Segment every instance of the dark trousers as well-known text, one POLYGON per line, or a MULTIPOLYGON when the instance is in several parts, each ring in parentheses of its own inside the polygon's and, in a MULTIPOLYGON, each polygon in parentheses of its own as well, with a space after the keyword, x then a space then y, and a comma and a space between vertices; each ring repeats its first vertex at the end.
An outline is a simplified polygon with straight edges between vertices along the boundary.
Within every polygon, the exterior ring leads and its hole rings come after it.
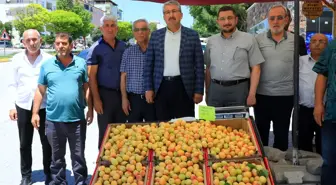
POLYGON ((335 181, 333 178, 334 174, 335 176, 336 168, 336 157, 335 159, 336 153, 336 147, 335 149, 336 143, 336 122, 334 121, 324 121, 321 128, 322 146, 322 153, 323 161, 321 176, 321 185, 335 185, 335 181))
POLYGON ((300 150, 310 151, 313 152, 313 146, 312 141, 314 137, 314 132, 316 133, 315 140, 316 152, 320 154, 321 154, 321 128, 315 121, 313 114, 314 108, 310 108, 300 105, 299 114, 299 123, 298 121, 299 127, 298 126, 299 136, 298 134, 299 139, 298 142, 299 146, 298 146, 300 150))
POLYGON ((175 78, 171 80, 167 80, 163 79, 160 86, 155 99, 155 106, 157 119, 160 121, 166 121, 177 118, 184 117, 195 117, 194 108, 194 103, 192 98, 188 96, 186 92, 181 78, 175 78))
POLYGON ((99 149, 104 137, 105 132, 107 127, 109 123, 125 123, 126 121, 126 116, 122 110, 121 94, 120 91, 111 89, 105 88, 100 87, 99 90, 100 97, 103 105, 103 114, 101 115, 98 114, 98 120, 99 136, 98 149, 99 149))
POLYGON ((270 127, 270 122, 273 121, 273 126, 274 140, 273 147, 285 151, 288 149, 288 135, 291 115, 293 107, 293 96, 268 96, 257 94, 256 97, 256 104, 254 108, 255 119, 260 136, 262 142, 264 146, 268 146, 269 135, 270 127))
POLYGON ((71 154, 72 169, 74 174, 75 180, 75 185, 84 185, 88 175, 85 157, 84 152, 85 148, 86 132, 86 120, 75 122, 53 122, 46 120, 46 134, 49 142, 52 148, 52 157, 51 170, 53 183, 52 185, 67 185, 66 176, 66 163, 65 159, 66 149, 66 143, 68 140, 71 154))
POLYGON ((207 105, 217 107, 239 106, 246 106, 248 94, 249 92, 249 81, 242 82, 238 84, 229 86, 226 86, 215 83, 211 81, 209 89, 207 96, 207 105))
POLYGON ((155 109, 154 104, 148 104, 146 101, 145 95, 136 94, 132 93, 128 93, 128 99, 130 103, 131 111, 130 111, 128 116, 127 117, 127 121, 130 123, 139 122, 143 122, 145 119, 145 122, 149 122, 156 121, 155 109))
MULTIPOLYGON (((34 129, 31 122, 32 114, 32 110, 26 110, 16 106, 17 114, 18 118, 17 121, 19 134, 20 144, 20 153, 21 173, 23 178, 27 178, 31 177, 32 169, 32 144, 34 129)), ((42 146, 43 156, 43 162, 44 172, 46 175, 50 175, 51 153, 51 148, 48 142, 47 138, 45 134, 45 122, 46 112, 44 108, 39 111, 40 121, 40 126, 38 130, 42 146)))

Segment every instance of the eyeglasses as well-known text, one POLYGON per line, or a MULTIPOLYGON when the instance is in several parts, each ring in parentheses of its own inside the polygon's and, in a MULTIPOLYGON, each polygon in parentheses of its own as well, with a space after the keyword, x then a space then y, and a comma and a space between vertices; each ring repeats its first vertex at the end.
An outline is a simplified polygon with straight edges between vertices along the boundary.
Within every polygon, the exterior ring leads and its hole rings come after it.
POLYGON ((230 21, 234 20, 235 17, 233 16, 230 16, 226 17, 222 17, 218 18, 218 20, 223 21, 227 20, 230 21))
POLYGON ((270 16, 268 19, 272 21, 276 20, 275 19, 279 20, 283 20, 286 16, 279 15, 277 16, 270 16))
POLYGON ((177 10, 175 9, 171 11, 165 11, 163 12, 165 16, 166 15, 175 14, 180 12, 180 10, 177 10))
POLYGON ((140 32, 140 31, 144 32, 148 30, 148 28, 134 28, 133 31, 136 32, 140 32))
POLYGON ((328 43, 324 40, 311 40, 311 42, 309 43, 315 44, 319 43, 320 44, 324 44, 328 43))

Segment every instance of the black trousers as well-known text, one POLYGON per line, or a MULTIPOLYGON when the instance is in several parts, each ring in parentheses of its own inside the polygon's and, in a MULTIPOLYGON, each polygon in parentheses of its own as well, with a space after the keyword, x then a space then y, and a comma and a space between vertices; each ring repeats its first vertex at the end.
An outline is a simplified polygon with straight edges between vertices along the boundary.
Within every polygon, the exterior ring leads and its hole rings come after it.
POLYGON ((195 117, 194 108, 194 103, 192 98, 188 96, 186 92, 181 78, 174 78, 170 80, 163 79, 160 86, 155 99, 155 104, 156 114, 158 121, 168 121, 172 119, 183 117, 195 117))
POLYGON ((257 94, 256 97, 256 104, 254 108, 255 119, 257 126, 262 142, 264 146, 268 146, 270 126, 270 122, 273 121, 273 126, 274 140, 273 147, 285 151, 288 149, 288 137, 290 121, 292 111, 293 107, 293 96, 269 96, 257 94))
POLYGON ((300 105, 299 114, 299 131, 299 137, 298 144, 299 149, 313 152, 313 146, 312 141, 314 137, 314 131, 316 134, 315 138, 316 152, 320 154, 321 154, 321 128, 315 121, 313 114, 314 108, 310 108, 300 105))
POLYGON ((128 116, 127 117, 127 121, 130 123, 139 122, 143 122, 143 121, 147 122, 151 122, 156 121, 155 107, 154 104, 149 104, 146 102, 145 95, 136 94, 132 93, 128 93, 128 99, 130 103, 131 111, 130 111, 128 116))
MULTIPOLYGON (((16 106, 17 114, 18 117, 17 121, 19 134, 20 144, 20 155, 21 173, 23 178, 31 177, 32 169, 32 143, 34 131, 34 127, 32 125, 31 121, 32 115, 32 111, 20 108, 21 107, 16 106)), ((43 163, 44 171, 45 175, 50 175, 51 155, 52 155, 51 151, 51 147, 47 139, 45 132, 45 126, 46 112, 44 108, 39 111, 40 121, 40 126, 38 130, 42 146, 43 156, 43 163)))
POLYGON ((125 123, 126 121, 126 116, 122 110, 121 94, 119 90, 116 90, 104 88, 100 87, 99 90, 100 97, 103 105, 103 114, 101 115, 98 114, 98 121, 99 135, 99 139, 98 148, 100 148, 100 146, 104 137, 105 132, 107 127, 109 123, 125 123))

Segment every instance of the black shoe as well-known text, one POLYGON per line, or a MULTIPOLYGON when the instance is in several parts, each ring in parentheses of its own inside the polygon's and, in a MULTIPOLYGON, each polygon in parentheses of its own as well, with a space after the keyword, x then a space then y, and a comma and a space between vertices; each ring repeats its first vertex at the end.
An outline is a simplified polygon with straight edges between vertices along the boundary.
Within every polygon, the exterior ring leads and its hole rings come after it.
POLYGON ((22 178, 20 185, 32 185, 32 182, 30 177, 26 177, 22 178))
POLYGON ((45 185, 51 185, 52 180, 51 175, 46 175, 45 178, 45 185))

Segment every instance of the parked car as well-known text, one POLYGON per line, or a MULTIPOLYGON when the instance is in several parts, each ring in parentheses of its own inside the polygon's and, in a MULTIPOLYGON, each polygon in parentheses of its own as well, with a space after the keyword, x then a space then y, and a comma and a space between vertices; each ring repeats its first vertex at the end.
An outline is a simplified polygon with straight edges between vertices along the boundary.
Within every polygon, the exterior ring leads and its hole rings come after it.
POLYGON ((5 48, 3 47, 9 48, 13 47, 11 41, 0 41, 0 47, 5 48))

